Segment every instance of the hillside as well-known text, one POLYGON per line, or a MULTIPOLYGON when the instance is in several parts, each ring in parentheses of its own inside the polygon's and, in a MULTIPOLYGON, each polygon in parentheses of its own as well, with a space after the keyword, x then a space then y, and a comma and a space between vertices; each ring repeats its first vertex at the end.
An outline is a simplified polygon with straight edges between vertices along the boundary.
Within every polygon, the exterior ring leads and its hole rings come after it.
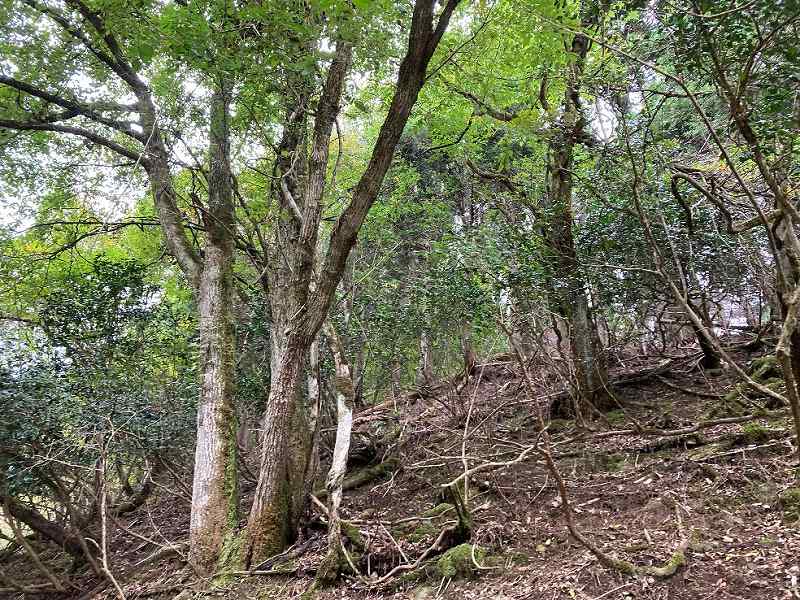
MULTIPOLYGON (((549 399, 531 399, 517 364, 504 355, 477 366, 467 385, 442 382, 427 394, 412 393, 355 415, 355 449, 394 434, 384 451, 399 467, 346 492, 341 511, 364 543, 356 565, 360 573, 318 593, 320 599, 348 598, 649 599, 798 598, 800 491, 794 487, 797 467, 788 412, 744 420, 740 415, 751 399, 730 393, 736 380, 727 369, 698 370, 696 354, 660 362, 634 358, 614 373, 619 408, 591 422, 591 430, 578 428, 573 420, 554 418, 549 423, 551 453, 566 486, 576 528, 607 554, 645 570, 650 566, 673 568, 669 572, 629 574, 603 565, 567 531, 560 493, 540 454, 519 455, 537 442, 534 401, 546 406, 549 399), (455 522, 454 506, 445 503, 441 486, 461 474, 466 463, 473 470, 467 490, 472 529, 470 543, 445 553, 434 545, 443 528, 455 522)), ((319 520, 293 548, 250 574, 234 573, 208 591, 194 594, 191 587, 200 583, 181 561, 189 520, 188 483, 169 476, 160 477, 157 494, 138 510, 123 517, 109 532, 109 566, 126 598, 296 598, 309 588, 326 545, 324 526, 319 520), (179 546, 177 553, 164 552, 169 545, 179 546)), ((35 590, 49 586, 23 551, 3 555, 1 568, 27 592, 5 590, 3 597, 97 599, 118 597, 112 585, 87 573, 72 578, 75 588, 62 593, 35 590)), ((63 554, 32 539, 42 560, 53 570, 65 569, 63 554)), ((738 361, 762 366, 757 354, 748 354, 732 341, 738 361)), ((350 467, 356 475, 382 463, 379 455, 369 463, 350 467)))

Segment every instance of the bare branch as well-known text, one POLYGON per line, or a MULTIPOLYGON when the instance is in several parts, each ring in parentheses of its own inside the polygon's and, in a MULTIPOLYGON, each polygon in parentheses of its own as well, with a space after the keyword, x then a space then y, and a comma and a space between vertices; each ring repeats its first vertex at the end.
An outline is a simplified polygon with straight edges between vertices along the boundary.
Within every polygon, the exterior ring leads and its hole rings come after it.
POLYGON ((47 131, 70 134, 84 138, 97 145, 105 147, 123 156, 132 160, 142 162, 143 164, 147 161, 141 154, 107 138, 99 134, 80 127, 61 125, 46 122, 28 121, 0 120, 0 129, 5 129, 21 131, 47 131))
POLYGON ((99 106, 93 107, 88 104, 68 99, 49 92, 24 81, 0 74, 0 84, 4 85, 43 100, 48 103, 58 105, 68 111, 61 114, 58 120, 65 120, 80 115, 121 132, 138 141, 144 143, 146 139, 143 133, 139 133, 132 130, 129 124, 104 117, 98 112, 99 106))

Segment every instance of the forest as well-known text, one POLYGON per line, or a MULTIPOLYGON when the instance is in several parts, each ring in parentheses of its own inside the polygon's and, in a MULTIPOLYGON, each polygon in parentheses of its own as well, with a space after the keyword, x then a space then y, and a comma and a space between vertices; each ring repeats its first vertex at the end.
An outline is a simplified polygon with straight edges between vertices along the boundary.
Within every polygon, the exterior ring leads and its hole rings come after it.
POLYGON ((289 599, 709 600, 800 598, 800 164, 800 0, 0 0, 0 599, 289 599))

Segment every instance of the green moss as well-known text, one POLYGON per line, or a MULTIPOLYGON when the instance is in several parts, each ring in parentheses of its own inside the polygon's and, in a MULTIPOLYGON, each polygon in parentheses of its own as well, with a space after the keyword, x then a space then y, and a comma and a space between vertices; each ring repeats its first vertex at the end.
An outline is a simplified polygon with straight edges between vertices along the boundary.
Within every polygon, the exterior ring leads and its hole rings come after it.
POLYGON ((661 567, 652 567, 646 571, 653 576, 662 577, 668 577, 674 574, 678 568, 686 564, 685 553, 679 550, 673 553, 669 560, 661 567))
POLYGON ((237 467, 237 448, 235 438, 235 425, 229 433, 227 460, 225 470, 224 492, 227 500, 227 526, 229 531, 233 531, 238 527, 239 513, 238 509, 239 495, 238 469, 237 467))
POLYGON ((429 523, 423 523, 410 532, 404 534, 405 539, 413 543, 420 541, 434 535, 438 532, 437 528, 429 523))
POLYGON ((757 443, 766 441, 770 438, 770 434, 768 430, 758 422, 751 422, 742 426, 742 433, 745 439, 750 443, 757 443))
MULTIPOLYGON (((467 579, 471 578, 476 574, 478 570, 473 559, 473 544, 465 543, 450 549, 439 557, 436 561, 436 570, 441 578, 452 578, 456 579, 461 578, 467 579)), ((479 547, 474 547, 474 552, 475 560, 480 564, 485 558, 486 554, 484 550, 479 547)))
MULTIPOLYGON (((782 393, 785 386, 781 369, 774 355, 761 357, 753 360, 749 370, 750 377, 758 383, 775 392, 782 393)), ((742 399, 754 399, 764 395, 743 382, 734 386, 729 393, 725 395, 721 404, 724 411, 716 406, 707 417, 712 418, 721 414, 736 415, 751 412, 752 408, 742 402, 742 399)))
POLYGON ((454 509, 454 505, 450 503, 440 503, 434 507, 422 513, 420 517, 426 518, 430 518, 439 516, 454 509))
POLYGON ((231 571, 239 570, 241 566, 241 550, 243 537, 232 532, 226 536, 217 564, 217 573, 213 582, 215 586, 223 586, 230 582, 232 576, 228 574, 231 571))
POLYGON ((613 425, 620 425, 626 423, 626 413, 620 409, 611 411, 605 414, 606 419, 613 425))
POLYGON ((607 566, 627 575, 635 575, 637 571, 634 565, 628 561, 615 559, 610 559, 608 562, 602 561, 607 566))
POLYGON ((779 496, 779 504, 783 514, 785 521, 790 523, 800 521, 800 487, 792 487, 782 492, 779 496))
POLYGON ((781 376, 781 369, 775 355, 768 355, 754 359, 751 363, 750 368, 750 374, 752 378, 758 381, 764 381, 770 378, 776 378, 781 376))
POLYGON ((365 542, 359 529, 347 521, 339 521, 340 533, 344 546, 350 546, 346 556, 343 547, 338 543, 333 547, 329 547, 325 556, 319 565, 316 576, 312 584, 300 598, 314 598, 317 590, 335 583, 342 574, 355 574, 350 564, 356 565, 360 562, 362 554, 365 549, 365 542))
POLYGON ((775 392, 782 392, 785 387, 784 380, 781 378, 770 378, 763 381, 763 386, 775 392))
MULTIPOLYGON (((423 563, 419 568, 403 574, 395 579, 391 585, 392 588, 397 589, 426 581, 433 581, 438 585, 444 578, 461 579, 470 579, 478 575, 479 569, 476 563, 482 567, 499 568, 504 562, 501 557, 487 557, 486 550, 474 545, 474 562, 473 558, 473 544, 465 543, 451 548, 444 553, 423 563)), ((520 562, 529 560, 528 556, 520 555, 520 562)))
POLYGON ((243 537, 235 532, 238 528, 239 514, 238 506, 239 498, 239 487, 237 463, 237 451, 236 436, 237 426, 234 415, 232 419, 232 424, 227 433, 226 464, 225 462, 223 489, 227 504, 226 509, 226 529, 224 541, 217 561, 216 572, 213 581, 214 586, 219 586, 227 584, 231 578, 226 572, 239 569, 243 563, 241 554, 243 537))
POLYGON ((258 564, 262 561, 281 552, 288 545, 289 531, 288 514, 289 516, 290 494, 288 485, 286 481, 279 488, 276 495, 262 510, 256 527, 252 530, 248 529, 247 534, 247 543, 241 545, 241 558, 250 560, 251 564, 258 564), (251 557, 244 556, 250 551, 251 557))
POLYGON ((777 545, 779 543, 775 539, 768 536, 764 536, 764 537, 759 538, 758 543, 763 546, 768 547, 773 547, 777 545))
POLYGON ((531 561, 531 557, 526 554, 522 552, 516 551, 512 551, 505 555, 512 564, 517 565, 528 565, 531 561))
MULTIPOLYGON (((753 391, 747 384, 739 383, 732 388, 730 392, 723 397, 722 402, 728 410, 726 411, 733 414, 742 414, 742 409, 741 398, 746 397, 753 391)), ((723 414, 719 411, 714 411, 719 414, 723 414)))
POLYGON ((439 531, 438 527, 433 524, 432 521, 454 510, 453 504, 443 502, 426 511, 421 514, 422 521, 413 521, 393 529, 392 534, 397 538, 401 538, 413 543, 420 541, 434 535, 439 531))
POLYGON ((341 532, 346 537, 349 542, 351 547, 359 551, 363 551, 366 547, 364 539, 358 527, 347 521, 341 520, 341 532))
POLYGON ((551 419, 550 424, 549 422, 548 430, 552 433, 563 431, 570 428, 574 425, 574 421, 565 419, 551 419))
POLYGON ((624 455, 616 453, 601 453, 596 456, 594 465, 597 470, 601 471, 616 472, 621 470, 624 468, 624 464, 626 460, 624 455))
POLYGON ((472 525, 472 518, 467 507, 466 499, 467 490, 465 485, 465 481, 462 477, 458 483, 440 488, 440 500, 451 505, 453 507, 458 524, 454 532, 453 543, 456 544, 468 541, 471 537, 472 525))

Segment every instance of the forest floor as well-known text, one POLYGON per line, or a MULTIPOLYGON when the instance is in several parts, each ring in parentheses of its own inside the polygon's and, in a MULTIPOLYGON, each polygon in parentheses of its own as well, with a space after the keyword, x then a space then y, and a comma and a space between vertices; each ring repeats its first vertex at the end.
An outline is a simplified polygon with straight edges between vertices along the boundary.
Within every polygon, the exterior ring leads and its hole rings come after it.
MULTIPOLYGON (((376 438, 400 426, 400 470, 345 493, 342 512, 361 532, 367 547, 358 565, 362 577, 350 577, 316 595, 322 600, 384 598, 424 600, 437 598, 528 599, 759 599, 800 598, 800 525, 791 518, 800 516, 800 492, 791 504, 797 466, 789 414, 740 423, 725 423, 683 435, 642 435, 632 432, 634 420, 644 427, 675 431, 706 419, 732 416, 722 399, 738 380, 730 369, 703 371, 697 367, 696 355, 671 361, 669 368, 615 388, 621 408, 591 423, 593 430, 579 429, 573 421, 554 419, 550 426, 552 451, 565 482, 578 529, 605 552, 639 566, 662 565, 688 540, 684 563, 672 576, 630 575, 605 567, 568 533, 556 483, 535 452, 513 465, 481 471, 470 479, 468 505, 472 515, 474 551, 445 563, 435 557, 405 576, 381 582, 381 576, 402 563, 414 563, 454 516, 442 503, 441 486, 462 473, 465 456, 471 467, 488 461, 507 462, 537 440, 535 408, 514 362, 497 359, 478 368, 464 388, 422 398, 415 395, 356 414, 356 442, 376 438)), ((129 598, 175 598, 194 578, 173 555, 138 569, 134 566, 163 545, 187 540, 189 504, 186 484, 172 480, 143 508, 125 518, 111 531, 109 565, 129 598)), ((291 560, 271 565, 269 575, 235 576, 208 592, 184 593, 181 598, 277 599, 295 598, 308 589, 325 546, 325 530, 321 525, 291 560)), ((78 587, 72 595, 39 595, 45 597, 115 599, 114 587, 87 574, 72 578, 78 587)), ((29 584, 43 582, 33 566, 20 555, 1 567, 29 584)), ((632 373, 665 360, 643 357, 627 360, 616 374, 632 373)), ((743 365, 760 355, 737 350, 736 359, 743 365)), ((57 551, 41 553, 58 568, 57 551)))

